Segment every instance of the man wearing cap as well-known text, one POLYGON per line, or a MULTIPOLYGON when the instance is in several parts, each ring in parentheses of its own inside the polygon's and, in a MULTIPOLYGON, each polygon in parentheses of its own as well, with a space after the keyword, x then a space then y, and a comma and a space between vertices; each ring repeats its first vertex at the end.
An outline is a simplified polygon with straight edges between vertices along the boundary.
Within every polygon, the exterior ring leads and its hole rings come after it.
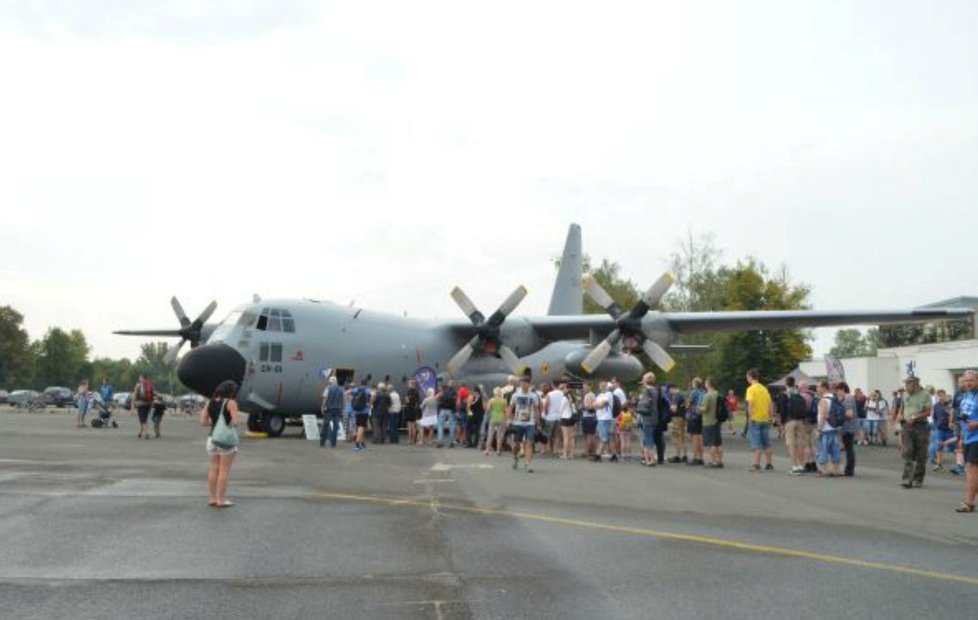
POLYGON ((930 431, 928 421, 932 407, 930 395, 920 388, 919 379, 913 375, 905 379, 906 392, 903 399, 900 421, 902 427, 904 468, 902 486, 906 488, 921 487, 925 474, 930 431))

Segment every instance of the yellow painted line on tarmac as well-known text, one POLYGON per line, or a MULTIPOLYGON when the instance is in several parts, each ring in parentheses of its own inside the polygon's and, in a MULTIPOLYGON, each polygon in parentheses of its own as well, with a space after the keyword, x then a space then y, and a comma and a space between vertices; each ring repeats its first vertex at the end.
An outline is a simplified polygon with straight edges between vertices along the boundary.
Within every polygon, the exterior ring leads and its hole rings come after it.
MULTIPOLYGON (((880 562, 868 561, 782 547, 770 546, 712 537, 616 525, 530 513, 438 503, 439 510, 482 515, 496 515, 582 528, 676 541, 688 542, 762 554, 811 560, 819 562, 909 575, 974 586, 978 586, 978 577, 958 575, 880 562)), ((431 502, 402 497, 367 496, 337 493, 314 493, 317 498, 381 504, 392 506, 404 506, 431 509, 431 502)))

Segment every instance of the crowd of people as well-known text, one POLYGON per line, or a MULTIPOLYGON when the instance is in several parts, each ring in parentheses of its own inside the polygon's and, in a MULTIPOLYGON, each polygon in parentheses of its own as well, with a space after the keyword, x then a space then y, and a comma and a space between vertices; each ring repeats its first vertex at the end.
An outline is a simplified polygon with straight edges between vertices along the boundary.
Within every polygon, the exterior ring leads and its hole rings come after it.
POLYGON ((821 381, 813 387, 788 377, 783 389, 772 394, 755 369, 747 371, 743 431, 733 426, 741 404, 732 389, 723 396, 712 378, 694 378, 686 391, 675 385, 658 386, 653 372, 644 374, 639 388, 629 395, 617 379, 595 383, 561 381, 535 386, 529 376, 511 378, 507 384, 489 391, 482 386, 457 385, 451 380, 423 391, 411 380, 403 397, 393 385, 382 383, 339 386, 333 378, 323 395, 324 427, 319 444, 336 446, 341 431, 356 452, 365 450, 368 431, 373 444, 400 442, 402 421, 407 430, 406 443, 422 447, 479 449, 487 455, 511 455, 513 468, 532 472, 534 452, 559 459, 585 458, 593 462, 637 462, 648 468, 672 463, 715 469, 724 468, 723 431, 749 437, 751 453, 750 472, 774 471, 772 433, 785 442, 789 462, 787 473, 794 476, 809 474, 826 478, 856 476, 856 446, 887 446, 892 432, 899 440, 904 460, 902 487, 910 489, 922 486, 929 461, 935 472, 967 473, 966 493, 958 511, 973 512, 978 491, 978 374, 971 370, 961 375, 958 391, 951 397, 942 390, 924 390, 914 376, 888 402, 877 389, 868 395, 844 382, 821 381), (949 453, 956 462, 947 470, 943 461, 949 453))

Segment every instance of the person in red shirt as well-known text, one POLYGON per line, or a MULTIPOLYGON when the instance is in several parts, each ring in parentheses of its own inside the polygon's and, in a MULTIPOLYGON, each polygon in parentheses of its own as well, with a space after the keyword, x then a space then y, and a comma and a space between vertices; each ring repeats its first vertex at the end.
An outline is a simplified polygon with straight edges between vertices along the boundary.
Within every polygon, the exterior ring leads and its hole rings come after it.
POLYGON ((470 391, 465 384, 462 384, 458 392, 458 396, 456 404, 456 443, 460 445, 467 443, 467 433, 470 391))
POLYGON ((730 415, 729 422, 732 436, 736 434, 736 430, 734 428, 734 419, 739 408, 739 402, 734 390, 728 390, 726 401, 728 409, 730 415))

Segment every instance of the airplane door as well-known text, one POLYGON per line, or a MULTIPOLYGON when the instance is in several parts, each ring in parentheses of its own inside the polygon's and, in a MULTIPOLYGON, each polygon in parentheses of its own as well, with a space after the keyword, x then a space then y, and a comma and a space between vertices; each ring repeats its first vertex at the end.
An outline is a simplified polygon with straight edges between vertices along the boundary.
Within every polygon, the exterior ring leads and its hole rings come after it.
POLYGON ((351 368, 335 368, 333 375, 337 378, 337 382, 339 386, 344 386, 348 381, 352 382, 354 378, 355 374, 355 369, 351 368))

